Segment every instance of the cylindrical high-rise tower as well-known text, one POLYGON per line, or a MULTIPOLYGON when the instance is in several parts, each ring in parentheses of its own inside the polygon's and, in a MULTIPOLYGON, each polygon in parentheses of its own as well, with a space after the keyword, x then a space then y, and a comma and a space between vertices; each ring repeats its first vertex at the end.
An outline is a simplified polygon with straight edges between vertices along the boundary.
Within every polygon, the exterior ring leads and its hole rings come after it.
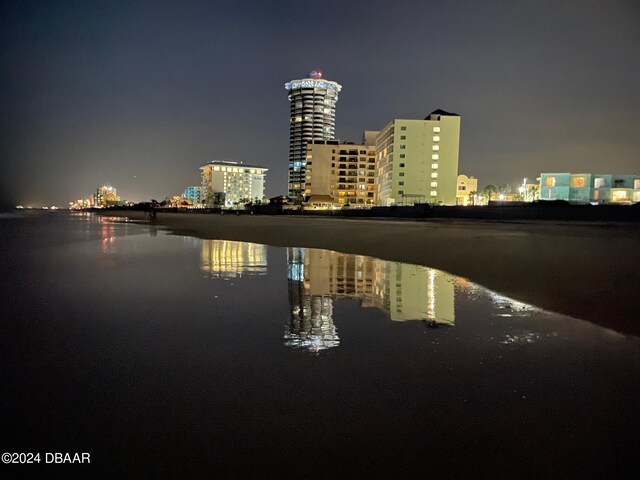
POLYGON ((313 70, 306 79, 293 80, 285 84, 285 88, 289 91, 290 109, 290 133, 289 156, 288 187, 289 196, 296 197, 303 193, 305 188, 306 144, 312 140, 333 140, 335 133, 335 106, 342 86, 335 82, 322 79, 322 72, 313 70))

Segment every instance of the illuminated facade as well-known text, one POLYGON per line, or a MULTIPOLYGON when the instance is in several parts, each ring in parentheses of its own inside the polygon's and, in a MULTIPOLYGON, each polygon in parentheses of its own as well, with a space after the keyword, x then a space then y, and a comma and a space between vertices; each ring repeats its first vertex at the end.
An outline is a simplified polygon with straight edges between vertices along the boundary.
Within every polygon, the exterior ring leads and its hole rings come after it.
POLYGON ((219 205, 216 199, 220 199, 220 205, 229 207, 253 201, 264 199, 264 186, 267 169, 259 166, 227 161, 213 161, 201 167, 202 186, 201 199, 204 204, 208 206, 219 205))
POLYGON ((93 197, 93 206, 95 207, 102 208, 110 206, 116 206, 120 204, 120 197, 118 196, 115 188, 110 186, 102 186, 97 189, 96 193, 93 197))
POLYGON ((477 194, 478 188, 478 181, 475 177, 463 175, 462 174, 457 176, 456 199, 456 204, 466 206, 475 204, 474 199, 474 195, 477 194))
POLYGON ((292 198, 303 194, 305 189, 306 153, 306 145, 313 140, 333 140, 335 135, 335 111, 339 93, 342 87, 336 82, 322 79, 322 72, 314 71, 309 74, 307 78, 298 80, 293 80, 285 84, 290 102, 290 132, 288 182, 288 192, 292 198))
POLYGON ((421 203, 456 205, 460 127, 460 115, 439 110, 430 113, 424 120, 412 120, 396 119, 387 124, 377 137, 376 144, 378 163, 378 178, 377 201, 381 206, 396 205, 410 205, 421 203))
POLYGON ((189 201, 194 204, 200 204, 202 201, 202 186, 188 186, 184 191, 182 196, 185 200, 189 201))
POLYGON ((305 197, 324 196, 331 196, 333 203, 339 205, 349 204, 353 206, 376 206, 376 154, 375 145, 364 145, 344 144, 337 141, 320 141, 316 140, 307 144, 305 193, 305 197))
POLYGON ((630 204, 640 202, 640 175, 621 175, 582 173, 578 174, 566 173, 542 173, 540 179, 540 200, 564 200, 574 204, 630 204))

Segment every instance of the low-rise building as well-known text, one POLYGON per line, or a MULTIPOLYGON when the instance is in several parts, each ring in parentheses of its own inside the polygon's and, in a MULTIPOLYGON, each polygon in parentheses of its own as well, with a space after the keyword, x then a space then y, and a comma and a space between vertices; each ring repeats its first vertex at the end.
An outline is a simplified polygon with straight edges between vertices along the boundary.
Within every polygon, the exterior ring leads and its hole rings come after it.
POLYGON ((625 175, 582 173, 577 174, 567 173, 542 173, 540 179, 540 200, 564 200, 574 204, 628 204, 640 202, 640 175, 625 175))
POLYGON ((456 200, 456 204, 465 206, 470 205, 476 205, 475 199, 477 198, 478 184, 478 180, 474 177, 461 174, 457 178, 456 200))
POLYGON ((207 206, 224 206, 228 207, 235 206, 252 201, 262 200, 264 196, 264 188, 267 169, 260 166, 227 161, 213 161, 200 167, 202 179, 201 201, 207 206))

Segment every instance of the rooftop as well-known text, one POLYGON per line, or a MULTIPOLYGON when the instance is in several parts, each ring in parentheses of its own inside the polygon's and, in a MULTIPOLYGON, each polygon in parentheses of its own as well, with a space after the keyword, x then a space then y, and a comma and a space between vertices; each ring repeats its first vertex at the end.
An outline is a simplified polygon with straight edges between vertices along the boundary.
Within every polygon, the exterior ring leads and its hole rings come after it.
POLYGON ((252 164, 247 164, 240 162, 227 161, 217 160, 213 160, 200 167, 201 169, 205 167, 210 165, 221 166, 228 166, 242 168, 252 168, 256 169, 268 170, 267 168, 260 166, 252 164))

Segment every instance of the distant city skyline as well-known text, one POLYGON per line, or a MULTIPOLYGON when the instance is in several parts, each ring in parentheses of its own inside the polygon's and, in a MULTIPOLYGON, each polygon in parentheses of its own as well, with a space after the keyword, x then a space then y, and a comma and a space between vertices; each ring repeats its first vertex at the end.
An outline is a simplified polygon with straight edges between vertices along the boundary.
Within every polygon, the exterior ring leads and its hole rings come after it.
POLYGON ((281 85, 317 69, 344 87, 336 116, 336 140, 358 142, 364 130, 380 130, 393 118, 425 118, 433 105, 462 115, 459 172, 479 178, 479 188, 489 183, 518 185, 524 179, 555 171, 638 174, 640 139, 636 132, 640 98, 636 90, 639 76, 640 8, 636 1, 544 2, 403 1, 394 6, 379 1, 325 2, 306 9, 303 2, 169 2, 133 1, 125 5, 93 1, 25 2, 3 1, 0 86, 0 205, 29 204, 66 206, 70 200, 90 195, 98 185, 114 185, 122 199, 140 201, 181 193, 186 186, 199 184, 199 166, 216 159, 263 165, 269 169, 266 196, 287 193, 289 105, 281 85))

